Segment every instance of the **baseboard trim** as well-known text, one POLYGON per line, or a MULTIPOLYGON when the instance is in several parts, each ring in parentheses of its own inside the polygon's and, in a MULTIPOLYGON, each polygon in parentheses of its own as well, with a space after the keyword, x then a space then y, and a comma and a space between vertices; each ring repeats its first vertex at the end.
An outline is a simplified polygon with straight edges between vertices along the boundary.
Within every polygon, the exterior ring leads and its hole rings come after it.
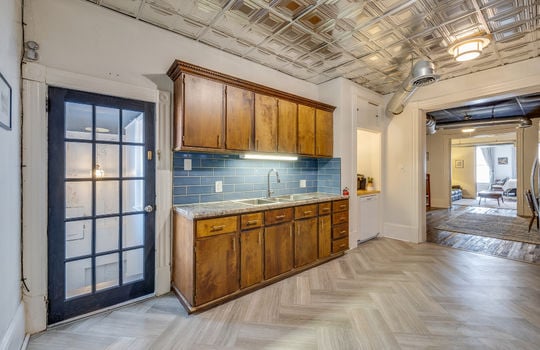
POLYGON ((418 229, 416 227, 405 225, 396 224, 388 223, 384 223, 383 228, 383 237, 390 238, 403 241, 410 242, 418 243, 417 233, 418 229))
POLYGON ((24 305, 21 301, 9 326, 1 341, 0 346, 0 350, 17 350, 22 349, 26 337, 25 330, 25 318, 24 305))

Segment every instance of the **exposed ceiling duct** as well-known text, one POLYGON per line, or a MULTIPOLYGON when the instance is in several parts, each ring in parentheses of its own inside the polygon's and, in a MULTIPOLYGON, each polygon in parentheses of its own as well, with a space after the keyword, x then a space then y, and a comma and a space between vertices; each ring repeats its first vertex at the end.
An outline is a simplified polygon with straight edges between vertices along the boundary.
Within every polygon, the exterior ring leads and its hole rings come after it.
POLYGON ((434 73, 435 68, 433 62, 422 60, 415 63, 408 77, 404 80, 387 105, 386 110, 386 116, 391 117, 401 114, 403 111, 405 106, 412 95, 413 95, 417 88, 429 85, 435 82, 439 79, 439 76, 434 73))
POLYGON ((469 127, 480 127, 517 124, 516 127, 521 128, 526 128, 532 126, 532 120, 527 117, 511 117, 509 118, 497 118, 485 120, 472 120, 460 122, 437 123, 436 129, 455 129, 469 127))
POLYGON ((433 134, 435 134, 437 129, 436 128, 436 119, 430 116, 426 116, 426 133, 430 135, 433 134))

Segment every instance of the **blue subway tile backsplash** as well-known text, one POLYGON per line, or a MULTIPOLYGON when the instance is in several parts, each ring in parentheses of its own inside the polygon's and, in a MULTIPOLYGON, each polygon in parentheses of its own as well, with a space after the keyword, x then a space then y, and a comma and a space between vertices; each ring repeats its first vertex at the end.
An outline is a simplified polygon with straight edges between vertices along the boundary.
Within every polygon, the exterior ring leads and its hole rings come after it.
POLYGON ((281 183, 276 183, 276 177, 273 173, 270 178, 271 188, 276 196, 281 195, 312 192, 341 193, 340 181, 341 165, 340 158, 325 159, 303 158, 296 161, 272 161, 240 159, 238 155, 230 155, 202 153, 175 152, 173 162, 173 204, 180 204, 199 203, 215 201, 264 197, 267 189, 267 174, 270 169, 274 168, 279 172, 281 183), (223 181, 223 192, 215 193, 215 181, 223 181), (187 157, 192 160, 192 170, 184 170, 184 161, 187 157), (300 180, 306 180, 306 187, 301 189, 299 185, 300 180))

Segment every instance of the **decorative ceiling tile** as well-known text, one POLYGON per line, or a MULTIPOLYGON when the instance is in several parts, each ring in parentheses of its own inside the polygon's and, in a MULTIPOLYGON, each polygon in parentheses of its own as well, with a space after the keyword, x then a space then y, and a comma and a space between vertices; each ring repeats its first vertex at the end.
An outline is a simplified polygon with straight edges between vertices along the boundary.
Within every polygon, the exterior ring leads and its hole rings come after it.
POLYGON ((310 82, 319 83, 340 76, 350 79, 363 86, 382 93, 392 92, 409 73, 412 63, 420 57, 426 57, 434 62, 438 74, 446 79, 535 57, 540 54, 540 4, 538 0, 99 0, 86 0, 100 6, 174 32, 310 82), (485 32, 492 33, 492 42, 477 60, 470 62, 456 62, 446 49, 457 40, 485 32))
MULTIPOLYGON (((139 10, 141 6, 142 0, 103 0, 99 2, 103 6, 120 12, 134 17, 138 15, 139 10)), ((95 2, 97 1, 92 1, 95 2)))

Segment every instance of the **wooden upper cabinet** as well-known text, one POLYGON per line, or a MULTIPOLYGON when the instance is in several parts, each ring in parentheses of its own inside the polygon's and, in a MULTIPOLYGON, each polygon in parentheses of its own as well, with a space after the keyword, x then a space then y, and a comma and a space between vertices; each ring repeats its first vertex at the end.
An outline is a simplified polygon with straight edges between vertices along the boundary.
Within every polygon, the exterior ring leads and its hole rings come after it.
POLYGON ((316 115, 315 124, 316 134, 315 138, 316 144, 316 156, 325 157, 333 157, 333 114, 330 112, 318 109, 316 109, 316 115))
POLYGON ((332 118, 333 106, 214 71, 185 62, 175 60, 166 74, 174 81, 174 149, 205 152, 213 150, 224 153, 241 153, 247 151, 254 151, 270 153, 282 153, 326 157, 332 157, 332 118), (316 123, 325 126, 317 128, 316 123))
POLYGON ((279 99, 278 104, 278 152, 287 153, 297 153, 297 117, 298 105, 296 103, 281 99, 279 99))
POLYGON ((277 152, 277 120, 278 113, 277 102, 277 98, 265 95, 255 94, 255 150, 261 152, 277 152))
POLYGON ((315 108, 299 104, 298 107, 298 115, 297 150, 299 154, 310 155, 315 155, 315 108))
POLYGON ((182 132, 183 140, 182 145, 188 147, 217 148, 222 148, 224 144, 223 131, 224 122, 223 109, 223 92, 224 88, 223 84, 196 76, 185 74, 183 80, 183 122, 182 132))
POLYGON ((254 93, 250 91, 227 85, 226 92, 226 149, 235 150, 251 150, 253 123, 254 101, 254 93))

